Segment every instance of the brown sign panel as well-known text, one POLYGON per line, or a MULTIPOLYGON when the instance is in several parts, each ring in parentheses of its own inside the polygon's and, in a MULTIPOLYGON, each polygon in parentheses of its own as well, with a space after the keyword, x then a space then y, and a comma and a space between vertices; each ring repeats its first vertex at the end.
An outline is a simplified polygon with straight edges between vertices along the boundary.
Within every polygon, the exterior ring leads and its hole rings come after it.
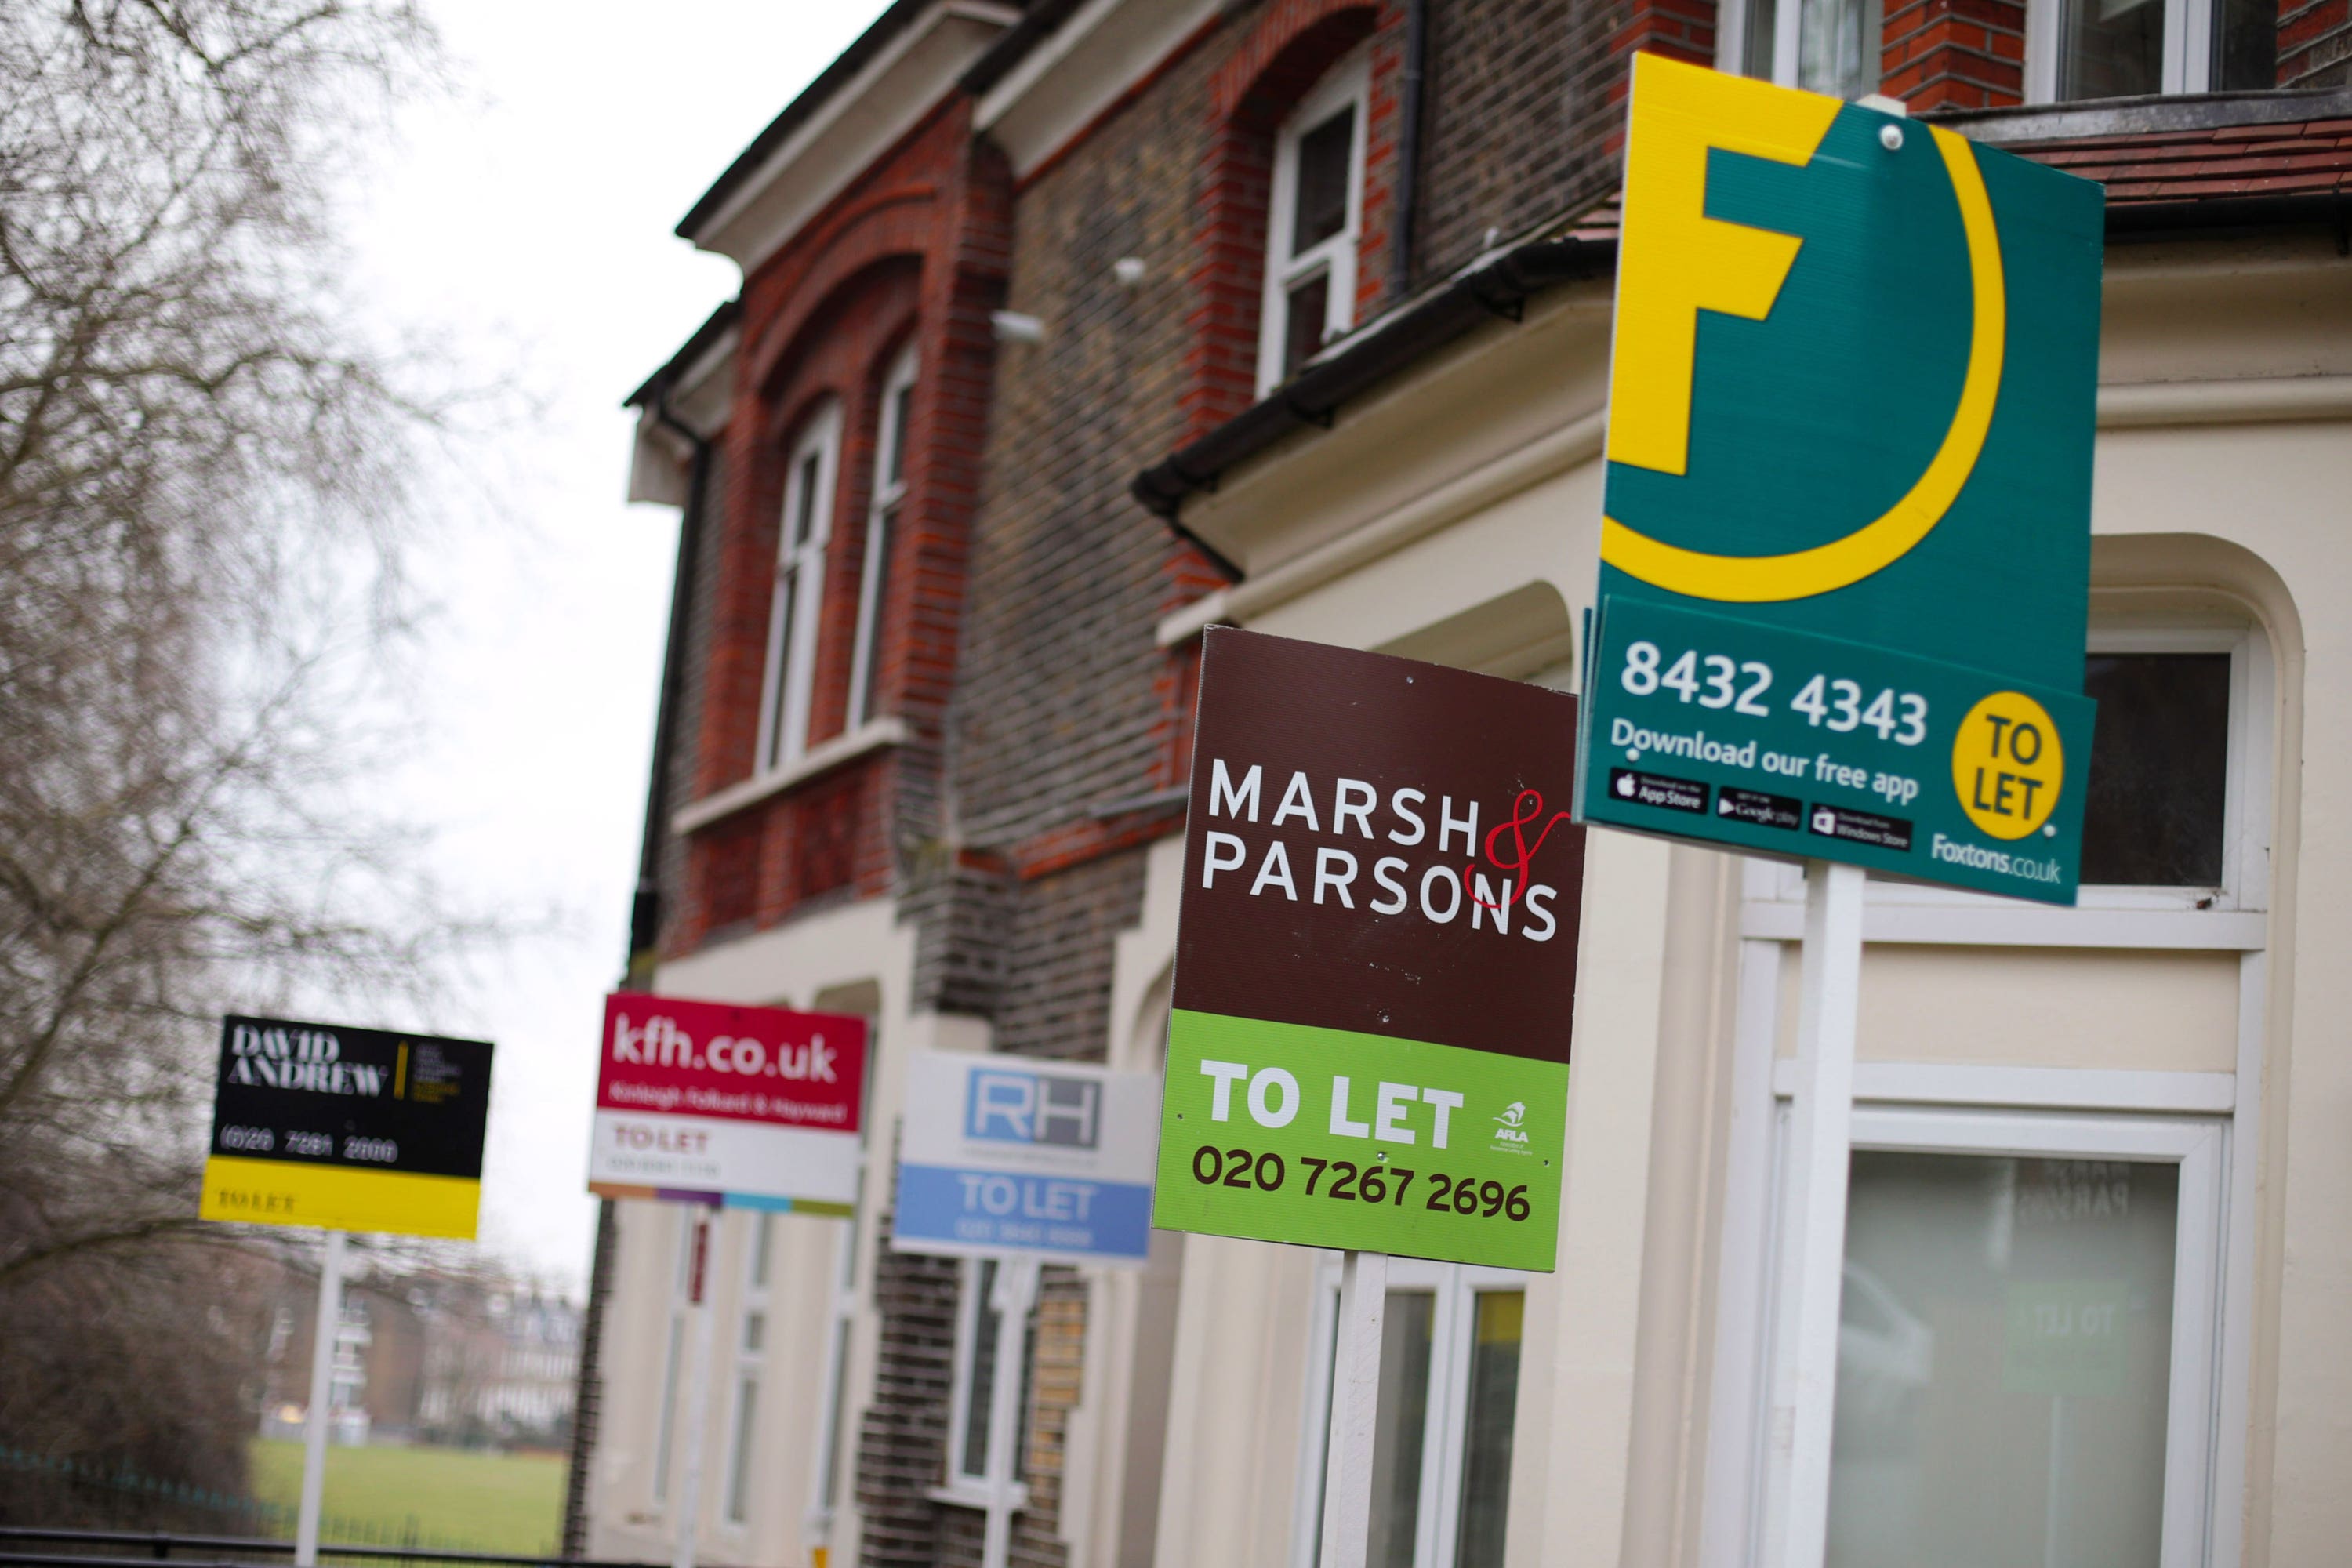
POLYGON ((1398 1037, 1564 1064, 1569 1060, 1584 830, 1570 822, 1577 700, 1547 689, 1406 659, 1220 627, 1206 633, 1187 834, 1186 879, 1173 998, 1177 1009, 1398 1037))

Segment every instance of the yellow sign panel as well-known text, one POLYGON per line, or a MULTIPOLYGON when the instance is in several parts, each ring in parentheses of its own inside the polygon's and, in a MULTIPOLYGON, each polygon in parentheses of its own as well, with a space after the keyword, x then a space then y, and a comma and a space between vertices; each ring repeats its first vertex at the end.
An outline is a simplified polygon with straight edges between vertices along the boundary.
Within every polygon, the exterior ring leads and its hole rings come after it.
POLYGON ((215 1155, 205 1162, 200 1215, 202 1219, 320 1227, 347 1231, 384 1232, 469 1240, 477 1235, 480 1186, 478 1179, 215 1155))

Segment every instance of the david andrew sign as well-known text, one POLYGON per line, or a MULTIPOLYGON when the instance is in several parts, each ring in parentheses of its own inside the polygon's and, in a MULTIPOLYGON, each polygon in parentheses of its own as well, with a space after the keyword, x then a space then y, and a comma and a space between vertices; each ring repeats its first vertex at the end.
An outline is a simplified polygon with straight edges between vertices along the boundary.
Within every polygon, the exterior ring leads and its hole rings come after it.
POLYGON ((1148 1258, 1159 1087, 1156 1075, 1014 1057, 917 1050, 909 1053, 891 1247, 901 1251, 1140 1266, 1148 1258))
POLYGON ((213 1127, 199 1210, 200 1218, 467 1239, 476 1236, 493 1047, 488 1043, 306 1022, 231 1016, 223 1021, 213 1127))
POLYGON ((2094 710, 2083 695, 2103 219, 2096 184, 1878 110, 1642 55, 1633 61, 1597 607, 1588 643, 1578 805, 1583 820, 2059 903, 2074 901, 2094 710))
POLYGON ((863 1018, 621 993, 607 996, 588 1187, 598 1194, 839 1215, 850 1214, 856 1196, 868 1030, 863 1018))
POLYGON ((1567 821, 1576 701, 1559 692, 1419 662, 1214 627, 1205 636, 1152 1223, 1169 1228, 1541 1270, 1554 1267, 1583 855, 1582 831, 1567 821))

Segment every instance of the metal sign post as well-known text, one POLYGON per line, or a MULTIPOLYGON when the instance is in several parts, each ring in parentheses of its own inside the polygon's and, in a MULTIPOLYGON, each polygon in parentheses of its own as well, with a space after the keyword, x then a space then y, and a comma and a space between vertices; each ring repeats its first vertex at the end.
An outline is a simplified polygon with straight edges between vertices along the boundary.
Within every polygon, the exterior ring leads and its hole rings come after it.
POLYGON ((297 1568, 316 1568, 323 1494, 323 1468, 326 1456, 335 1342, 341 1317, 341 1280, 346 1244, 345 1233, 338 1229, 326 1231, 314 1327, 309 1406, 305 1422, 305 1457, 299 1512, 295 1561, 297 1568))
POLYGON ((693 1346, 684 1454, 684 1474, 676 1497, 677 1530, 673 1559, 674 1568, 694 1568, 696 1558, 696 1527, 701 1500, 704 1433, 709 1409, 709 1387, 713 1333, 707 1288, 711 1206, 696 1206, 690 1263, 688 1302, 692 1316, 693 1346))
POLYGON ((1797 1198, 1788 1261, 1793 1309, 1790 1315, 1771 1428, 1776 1443, 1783 1443, 1784 1484, 1772 1492, 1781 1564, 1817 1565, 1825 1558, 1849 1167, 1865 875, 1859 867, 1815 860, 1808 868, 1806 919, 1801 950, 1797 1086, 1791 1134, 1797 1198))
POLYGON ((1368 1559, 1370 1489, 1384 1318, 1388 1254, 1350 1250, 1343 1258, 1330 1403, 1319 1557, 1321 1568, 1365 1568, 1368 1559))

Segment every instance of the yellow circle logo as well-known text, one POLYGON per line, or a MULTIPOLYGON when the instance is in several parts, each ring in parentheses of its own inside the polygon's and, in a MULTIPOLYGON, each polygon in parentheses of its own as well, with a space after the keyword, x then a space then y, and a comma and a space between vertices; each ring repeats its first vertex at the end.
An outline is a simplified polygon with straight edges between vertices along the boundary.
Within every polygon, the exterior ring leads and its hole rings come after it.
POLYGON ((2024 837, 2045 826, 2059 800, 2063 774, 2063 752, 2058 731, 2047 711, 2034 700, 2011 690, 1983 697, 1969 711, 1959 726, 1952 754, 1953 784, 1965 814, 1977 827, 1992 837, 2009 841, 2024 837))

